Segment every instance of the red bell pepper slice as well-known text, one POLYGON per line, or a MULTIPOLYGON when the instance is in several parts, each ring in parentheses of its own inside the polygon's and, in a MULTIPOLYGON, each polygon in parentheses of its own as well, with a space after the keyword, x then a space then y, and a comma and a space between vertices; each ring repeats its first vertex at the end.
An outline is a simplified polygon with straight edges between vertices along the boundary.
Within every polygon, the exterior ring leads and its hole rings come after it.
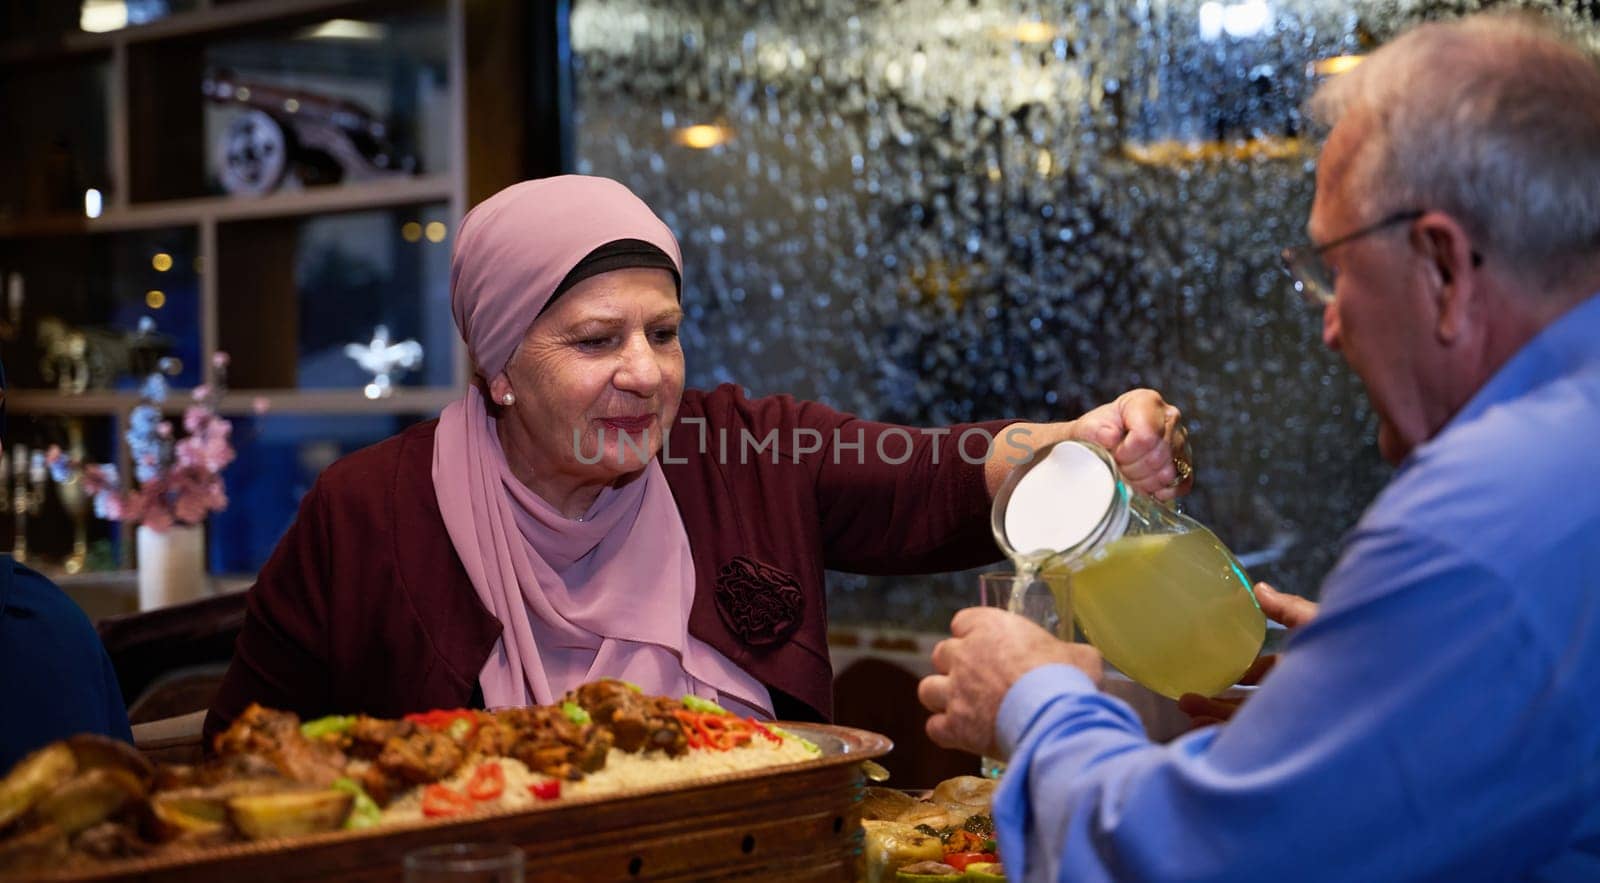
POLYGON ((749 725, 771 742, 778 743, 782 743, 782 738, 767 727, 753 718, 747 718, 746 720, 749 725))
POLYGON ((753 733, 746 722, 728 715, 699 714, 694 720, 694 724, 700 731, 704 739, 710 747, 725 751, 747 743, 753 738, 753 733))
POLYGON ((436 783, 426 787, 423 792, 421 808, 424 815, 430 817, 446 817, 458 815, 472 808, 473 802, 471 798, 442 784, 436 783))
POLYGON ((542 800, 549 800, 559 798, 561 790, 561 779, 549 779, 528 785, 529 792, 536 798, 542 800))
POLYGON ((699 725, 697 713, 686 710, 674 710, 673 714, 683 727, 688 746, 692 749, 698 749, 711 747, 711 743, 704 728, 699 725))
POLYGON ((724 751, 746 744, 754 738, 754 732, 759 729, 775 741, 782 741, 778 737, 751 721, 739 719, 730 715, 697 712, 690 710, 683 709, 672 712, 683 726, 689 746, 693 748, 705 748, 724 751))
POLYGON ((431 729, 443 730, 456 741, 464 741, 472 736, 479 724, 479 713, 469 709, 452 709, 450 710, 435 710, 404 715, 403 719, 431 729))
POLYGON ((500 797, 504 791, 506 782, 503 768, 497 763, 481 763, 474 771, 466 786, 466 792, 473 800, 486 801, 500 797))

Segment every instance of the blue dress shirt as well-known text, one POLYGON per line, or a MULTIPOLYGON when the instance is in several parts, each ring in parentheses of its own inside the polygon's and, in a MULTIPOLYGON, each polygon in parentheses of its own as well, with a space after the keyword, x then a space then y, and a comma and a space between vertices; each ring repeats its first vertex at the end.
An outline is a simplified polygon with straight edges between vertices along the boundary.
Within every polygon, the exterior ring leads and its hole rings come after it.
POLYGON ((1339 561, 1323 583, 1320 615, 1294 635, 1277 667, 1231 722, 1153 745, 1126 704, 1102 694, 1074 667, 1051 666, 1030 671, 1005 695, 998 734, 1012 761, 994 799, 1000 849, 1013 880, 1600 880, 1600 317, 1600 294, 1569 311, 1516 354, 1432 440, 1416 449, 1349 535, 1339 561))
POLYGON ((0 776, 27 753, 51 741, 84 732, 99 733, 132 742, 132 735, 117 678, 105 649, 84 612, 45 577, 17 563, 8 555, 0 555, 0 685, 0 776))

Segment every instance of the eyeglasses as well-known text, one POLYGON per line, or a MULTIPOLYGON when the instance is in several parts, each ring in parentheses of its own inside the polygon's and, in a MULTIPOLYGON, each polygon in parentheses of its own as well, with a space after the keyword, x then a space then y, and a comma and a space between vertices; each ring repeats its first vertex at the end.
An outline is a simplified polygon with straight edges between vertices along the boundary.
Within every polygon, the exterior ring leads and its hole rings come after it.
POLYGON ((1281 256, 1285 272, 1290 276, 1295 290, 1313 306, 1321 308, 1333 301, 1335 289, 1332 273, 1322 256, 1328 250, 1403 222, 1415 221, 1426 213, 1422 210, 1407 210, 1392 214, 1375 223, 1320 245, 1311 244, 1283 249, 1281 256))
MULTIPOLYGON (((1290 276, 1295 290, 1312 306, 1320 309, 1333 302, 1335 293, 1334 276, 1321 255, 1336 247, 1400 223, 1415 221, 1427 213, 1423 210, 1407 210, 1394 213, 1373 224, 1320 245, 1312 244, 1284 249, 1281 253, 1284 270, 1290 276)), ((1484 258, 1474 249, 1470 255, 1473 268, 1482 266, 1484 258)))

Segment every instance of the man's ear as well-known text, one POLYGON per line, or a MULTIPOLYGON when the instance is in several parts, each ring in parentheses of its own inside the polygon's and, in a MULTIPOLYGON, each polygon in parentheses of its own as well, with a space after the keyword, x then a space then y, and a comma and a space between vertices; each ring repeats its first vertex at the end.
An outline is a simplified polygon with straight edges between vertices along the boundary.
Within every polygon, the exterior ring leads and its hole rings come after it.
POLYGON ((1471 237, 1463 226, 1444 212, 1427 212, 1413 225, 1412 244, 1421 254, 1424 263, 1423 272, 1436 309, 1435 334, 1441 344, 1452 345, 1468 330, 1480 288, 1476 267, 1480 262, 1474 251, 1471 237))

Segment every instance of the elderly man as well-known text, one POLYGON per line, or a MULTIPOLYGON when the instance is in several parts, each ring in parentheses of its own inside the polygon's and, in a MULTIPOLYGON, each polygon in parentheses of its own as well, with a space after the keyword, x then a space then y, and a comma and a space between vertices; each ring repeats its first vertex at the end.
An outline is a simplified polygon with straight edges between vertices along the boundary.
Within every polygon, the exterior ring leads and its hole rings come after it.
POLYGON ((1280 617, 1305 619, 1275 670, 1231 722, 1152 745, 1128 707, 1096 690, 1101 660, 1089 646, 1061 643, 1021 618, 990 608, 959 612, 919 691, 936 742, 1011 758, 994 804, 1001 851, 1013 879, 1186 880, 1600 879, 1600 495, 1593 490, 1600 422, 1600 71, 1593 57, 1542 23, 1524 18, 1476 17, 1415 28, 1321 89, 1311 109, 1333 127, 1322 151, 1307 248, 1285 253, 1302 290, 1323 305, 1324 339, 1361 376, 1380 419, 1379 449, 1399 470, 1359 522, 1323 586, 1320 613, 1264 589, 1263 606, 1280 617))

